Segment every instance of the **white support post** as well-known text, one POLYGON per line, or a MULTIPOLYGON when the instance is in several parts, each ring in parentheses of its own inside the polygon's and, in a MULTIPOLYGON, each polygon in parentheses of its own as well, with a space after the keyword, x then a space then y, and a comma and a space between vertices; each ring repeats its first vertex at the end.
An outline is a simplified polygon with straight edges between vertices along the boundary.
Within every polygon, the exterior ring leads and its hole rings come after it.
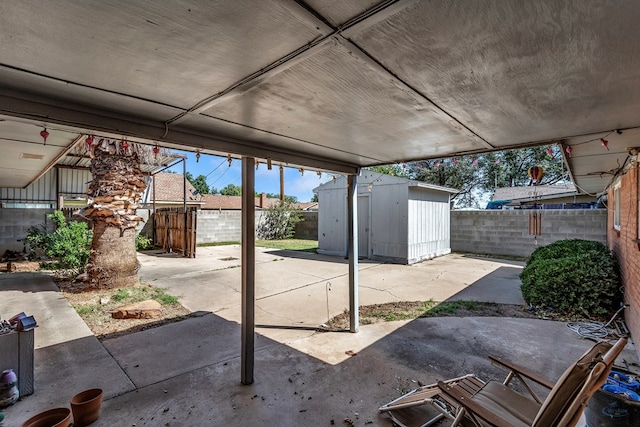
POLYGON ((241 383, 245 385, 253 384, 254 380, 255 334, 255 195, 255 159, 251 157, 243 157, 242 162, 242 319, 241 332, 242 336, 241 355, 241 383))
POLYGON ((349 293, 350 315, 350 332, 355 333, 359 331, 359 312, 358 289, 358 225, 357 202, 358 193, 357 188, 357 175, 348 175, 348 186, 347 190, 348 208, 348 245, 349 267, 349 293))

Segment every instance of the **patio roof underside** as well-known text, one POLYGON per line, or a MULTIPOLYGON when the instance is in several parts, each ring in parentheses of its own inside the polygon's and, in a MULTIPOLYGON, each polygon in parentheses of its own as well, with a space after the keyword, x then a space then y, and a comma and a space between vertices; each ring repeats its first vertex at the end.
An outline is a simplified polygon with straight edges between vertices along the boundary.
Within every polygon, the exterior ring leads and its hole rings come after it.
POLYGON ((618 2, 541 0, 536 2, 331 0, 155 1, 58 0, 53 7, 38 1, 4 2, 0 3, 0 120, 0 186, 25 186, 84 133, 156 141, 168 147, 189 147, 216 154, 257 157, 299 166, 354 174, 358 167, 474 153, 553 142, 574 145, 567 162, 581 192, 600 193, 627 157, 627 147, 636 146, 640 121, 640 3, 631 0, 618 2), (52 137, 44 147, 39 132, 46 126, 52 137), (44 155, 41 160, 26 155, 35 151, 44 155), (608 151, 599 143, 602 136, 609 142, 608 151))

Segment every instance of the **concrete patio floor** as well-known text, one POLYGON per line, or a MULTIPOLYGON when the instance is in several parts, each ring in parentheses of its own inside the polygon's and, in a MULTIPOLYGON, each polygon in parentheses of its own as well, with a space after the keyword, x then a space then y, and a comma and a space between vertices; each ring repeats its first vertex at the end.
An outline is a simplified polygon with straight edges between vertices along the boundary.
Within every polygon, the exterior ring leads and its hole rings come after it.
MULTIPOLYGON (((422 384, 471 372, 485 378, 499 378, 504 374, 489 364, 486 358, 490 353, 520 362, 554 380, 593 343, 578 338, 564 323, 533 319, 495 318, 432 318, 364 325, 357 334, 342 332, 316 332, 316 327, 348 306, 348 279, 346 259, 302 253, 257 249, 255 383, 248 386, 240 385, 240 290, 239 246, 198 248, 198 258, 192 259, 152 252, 139 255, 142 278, 181 297, 182 304, 201 315, 183 321, 98 342, 48 277, 39 273, 0 274, 0 315, 8 317, 21 310, 36 316, 35 393, 5 410, 5 426, 19 426, 24 420, 45 409, 67 406, 71 395, 88 388, 101 387, 106 391, 102 414, 94 426, 304 426, 353 425, 391 426, 389 416, 378 413, 377 407, 422 384)), ((523 263, 453 254, 411 266, 361 262, 360 267, 360 305, 405 300, 471 299, 522 304, 518 275, 523 263)), ((635 350, 630 345, 620 357, 629 362, 637 361, 635 350)))

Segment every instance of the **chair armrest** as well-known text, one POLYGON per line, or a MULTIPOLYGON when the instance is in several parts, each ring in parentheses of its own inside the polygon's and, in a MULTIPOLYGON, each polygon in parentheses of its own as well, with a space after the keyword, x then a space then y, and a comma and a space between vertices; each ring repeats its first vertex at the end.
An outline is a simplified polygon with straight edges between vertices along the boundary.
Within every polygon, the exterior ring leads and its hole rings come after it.
POLYGON ((499 416, 471 399, 473 395, 462 388, 450 385, 442 381, 438 381, 438 386, 442 393, 466 410, 471 417, 478 417, 493 426, 502 427, 513 427, 511 424, 499 416))
POLYGON ((499 357, 493 356, 488 356, 494 366, 504 368, 518 374, 523 377, 527 378, 551 390, 556 384, 538 374, 526 368, 499 357))

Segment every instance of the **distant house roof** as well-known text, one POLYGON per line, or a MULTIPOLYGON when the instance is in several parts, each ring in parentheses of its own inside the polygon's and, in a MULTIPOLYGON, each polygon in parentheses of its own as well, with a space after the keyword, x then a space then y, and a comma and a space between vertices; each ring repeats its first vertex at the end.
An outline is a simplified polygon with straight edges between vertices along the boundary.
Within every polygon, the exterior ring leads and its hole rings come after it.
POLYGON ((527 200, 537 198, 543 198, 547 199, 551 197, 558 197, 577 194, 576 187, 572 184, 564 184, 560 185, 547 185, 529 186, 511 187, 497 188, 494 193, 492 200, 512 200, 510 201, 527 200))
MULTIPOLYGON (((204 204, 201 209, 237 210, 242 209, 242 200, 241 196, 214 195, 208 194, 203 196, 204 204)), ((267 198, 264 193, 255 198, 255 207, 265 209, 278 204, 280 200, 277 198, 267 198)), ((306 202, 302 203, 295 203, 293 207, 303 210, 317 210, 318 202, 306 202)))
MULTIPOLYGON (((156 203, 181 203, 185 200, 183 196, 184 192, 184 176, 181 174, 168 173, 162 172, 152 175, 155 182, 155 199, 156 203)), ((190 204, 203 204, 202 197, 188 180, 186 183, 186 201, 190 204)), ((148 203, 153 202, 154 195, 153 190, 153 185, 150 185, 148 191, 148 203)))

